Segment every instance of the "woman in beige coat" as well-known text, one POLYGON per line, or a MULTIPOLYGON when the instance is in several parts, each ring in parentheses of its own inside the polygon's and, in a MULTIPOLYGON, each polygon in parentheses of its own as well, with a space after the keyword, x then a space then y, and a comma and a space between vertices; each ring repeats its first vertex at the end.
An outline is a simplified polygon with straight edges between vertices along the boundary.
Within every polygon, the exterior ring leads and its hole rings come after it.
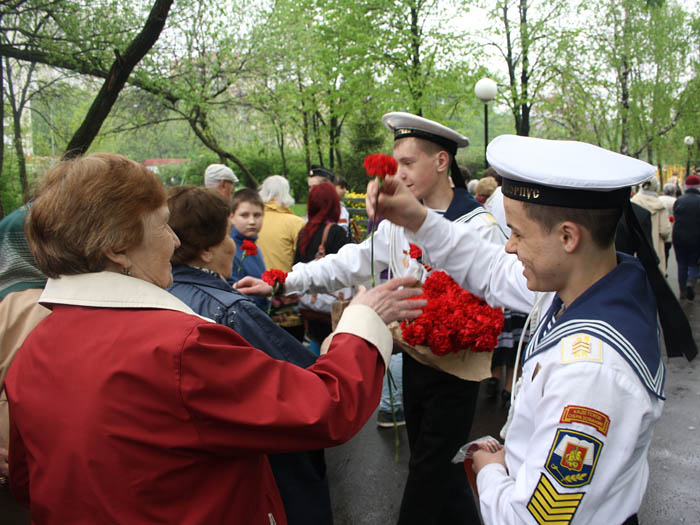
POLYGON ((632 198, 632 201, 648 210, 651 214, 652 234, 653 246, 659 260, 659 267, 663 275, 666 273, 666 260, 664 248, 664 242, 671 242, 672 225, 669 219, 669 214, 664 204, 658 196, 658 183, 657 178, 653 177, 642 184, 640 191, 632 198))

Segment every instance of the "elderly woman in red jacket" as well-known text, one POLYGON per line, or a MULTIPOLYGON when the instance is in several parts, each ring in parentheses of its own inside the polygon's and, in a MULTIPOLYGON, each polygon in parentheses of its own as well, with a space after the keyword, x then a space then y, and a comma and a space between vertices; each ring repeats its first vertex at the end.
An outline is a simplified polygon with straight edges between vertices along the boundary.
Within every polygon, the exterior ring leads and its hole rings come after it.
POLYGON ((307 369, 274 359, 254 349, 233 330, 196 315, 187 306, 164 289, 172 283, 170 259, 179 242, 169 225, 165 189, 154 174, 127 158, 111 154, 99 154, 59 163, 42 180, 25 231, 39 267, 50 278, 39 301, 53 310, 26 339, 6 379, 11 417, 10 444, 10 485, 16 497, 29 507, 33 523, 244 523, 285 524, 287 519, 265 454, 327 447, 347 440, 362 427, 378 403, 386 361, 393 343, 384 322, 417 315, 421 303, 407 298, 419 294, 400 279, 358 295, 335 331, 328 353, 307 369))

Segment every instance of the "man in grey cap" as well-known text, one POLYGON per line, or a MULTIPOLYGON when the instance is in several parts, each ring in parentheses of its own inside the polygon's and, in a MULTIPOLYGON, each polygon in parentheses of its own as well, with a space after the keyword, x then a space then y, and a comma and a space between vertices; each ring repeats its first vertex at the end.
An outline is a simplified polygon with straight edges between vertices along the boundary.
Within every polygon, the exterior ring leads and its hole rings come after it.
POLYGON ((206 168, 204 176, 205 180, 205 187, 216 190, 230 202, 235 185, 238 183, 238 179, 231 168, 222 164, 211 164, 206 168))
MULTIPOLYGON (((669 356, 685 355, 690 361, 697 353, 689 324, 658 268, 653 250, 645 239, 629 203, 630 187, 648 179, 656 168, 644 162, 580 142, 543 140, 529 137, 500 136, 488 145, 488 161, 502 177, 505 212, 512 234, 505 248, 483 240, 462 225, 449 222, 418 205, 396 177, 385 179, 377 213, 405 227, 408 237, 422 243, 430 263, 446 269, 458 282, 490 303, 522 311, 539 310, 538 325, 522 358, 522 381, 505 439, 505 447, 495 452, 480 450, 473 455, 482 516, 486 525, 573 523, 635 524, 649 475, 647 456, 654 426, 663 408, 665 367, 661 358, 657 322, 659 316, 669 356), (615 226, 623 212, 639 242, 638 259, 614 251, 615 226)), ((368 195, 378 191, 374 180, 368 188, 368 195)), ((376 213, 372 203, 368 202, 368 213, 376 213)))

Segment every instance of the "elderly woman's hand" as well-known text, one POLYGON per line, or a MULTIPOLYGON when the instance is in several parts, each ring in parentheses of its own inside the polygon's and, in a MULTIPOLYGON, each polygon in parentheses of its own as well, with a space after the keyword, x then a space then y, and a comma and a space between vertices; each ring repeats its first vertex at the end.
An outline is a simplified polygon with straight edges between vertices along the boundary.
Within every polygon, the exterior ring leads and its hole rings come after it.
POLYGON ((250 276, 245 276, 234 284, 233 288, 246 295, 269 297, 273 294, 273 288, 261 279, 250 276))
POLYGON ((426 300, 410 299, 422 295, 422 289, 411 287, 418 282, 414 277, 398 277, 367 291, 362 285, 358 293, 350 304, 364 304, 373 309, 385 323, 407 319, 414 319, 420 315, 423 307, 427 304, 426 300))

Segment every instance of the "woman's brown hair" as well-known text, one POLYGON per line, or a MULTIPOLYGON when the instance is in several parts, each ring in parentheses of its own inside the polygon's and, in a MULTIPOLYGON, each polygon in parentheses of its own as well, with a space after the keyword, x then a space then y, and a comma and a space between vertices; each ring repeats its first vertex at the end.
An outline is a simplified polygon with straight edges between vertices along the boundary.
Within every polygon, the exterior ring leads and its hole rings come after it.
POLYGON ((30 210, 25 230, 30 247, 42 272, 50 277, 103 271, 108 264, 107 251, 121 252, 136 247, 142 240, 144 231, 143 218, 166 203, 166 192, 164 186, 154 173, 134 161, 118 154, 100 153, 63 161, 53 166, 39 183, 36 198, 30 210))
POLYGON ((228 234, 229 218, 231 207, 226 199, 214 190, 187 185, 170 189, 168 197, 168 204, 170 211, 169 224, 180 240, 180 245, 175 251, 171 260, 173 264, 187 264, 197 259, 203 251, 220 243, 228 234))

